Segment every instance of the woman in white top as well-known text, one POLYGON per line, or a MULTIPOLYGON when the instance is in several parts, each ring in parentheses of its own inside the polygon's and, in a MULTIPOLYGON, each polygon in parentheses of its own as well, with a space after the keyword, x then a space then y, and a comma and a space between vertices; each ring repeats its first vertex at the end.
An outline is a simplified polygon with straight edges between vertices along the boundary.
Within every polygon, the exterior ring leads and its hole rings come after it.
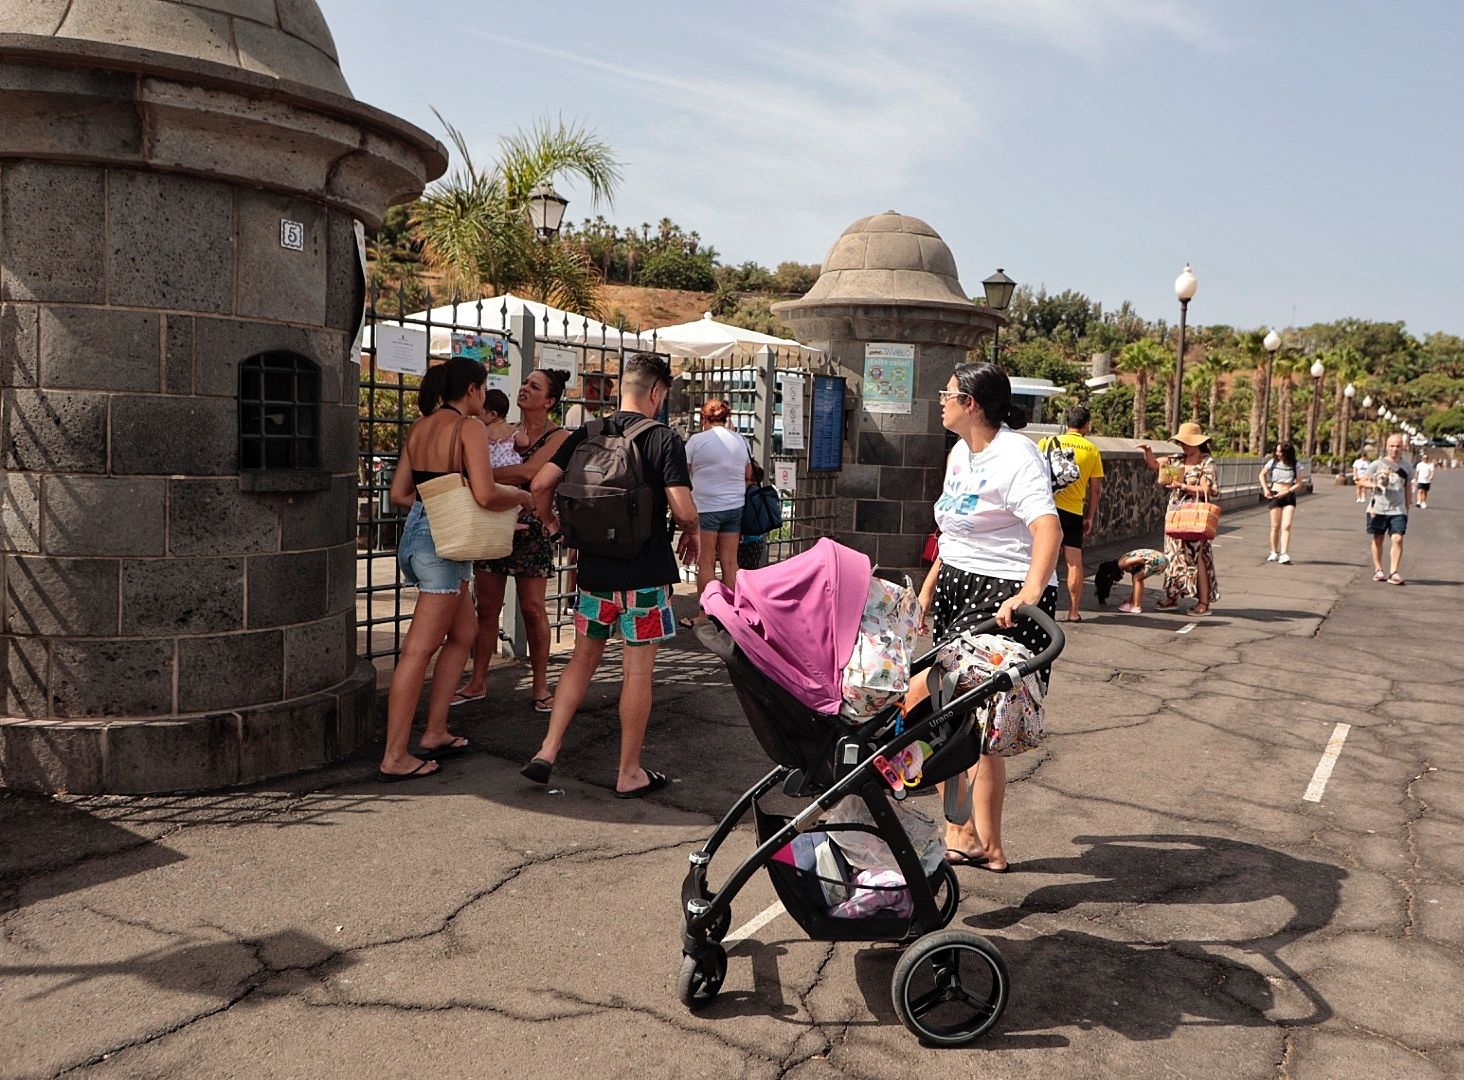
MULTIPOLYGON (((717 562, 721 563, 721 580, 729 590, 734 590, 737 571, 737 553, 747 486, 752 480, 751 451, 746 439, 727 426, 732 412, 723 400, 709 399, 701 408, 702 430, 686 443, 686 456, 691 478, 693 498, 699 515, 700 544, 697 571, 698 596, 714 578, 717 562)), ((700 612, 695 619, 682 619, 679 624, 685 629, 706 618, 700 612)))
MULTIPOLYGON (((1050 644, 1046 635, 1031 623, 1016 624, 1013 611, 1022 604, 1035 604, 1052 616, 1057 595, 1055 570, 1061 543, 1061 527, 1053 499, 1050 474, 1035 443, 1014 431, 1027 425, 1025 410, 1012 404, 1010 380, 1001 366, 988 363, 959 365, 941 394, 943 426, 960 437, 949 455, 942 495, 935 505, 935 520, 940 529, 939 552, 921 589, 921 606, 937 645, 994 615, 999 626, 1036 653, 1050 644)), ((1001 824, 1006 774, 1004 758, 983 756, 969 775, 972 791, 972 819, 947 824, 947 858, 956 864, 975 865, 1001 874, 1009 868, 1002 844, 1001 824)))

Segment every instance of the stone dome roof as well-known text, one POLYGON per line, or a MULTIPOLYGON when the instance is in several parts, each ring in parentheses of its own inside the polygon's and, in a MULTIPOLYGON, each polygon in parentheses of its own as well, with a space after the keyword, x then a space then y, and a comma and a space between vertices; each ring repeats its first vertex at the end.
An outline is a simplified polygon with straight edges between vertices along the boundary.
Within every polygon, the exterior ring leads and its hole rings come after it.
POLYGON ((0 0, 0 24, 7 32, 123 47, 211 62, 285 80, 348 97, 352 94, 341 72, 333 38, 315 0, 111 0, 0 0))
POLYGON ((893 211, 858 219, 845 230, 828 251, 820 278, 800 302, 897 299, 973 306, 959 282, 954 256, 936 231, 924 221, 893 211))

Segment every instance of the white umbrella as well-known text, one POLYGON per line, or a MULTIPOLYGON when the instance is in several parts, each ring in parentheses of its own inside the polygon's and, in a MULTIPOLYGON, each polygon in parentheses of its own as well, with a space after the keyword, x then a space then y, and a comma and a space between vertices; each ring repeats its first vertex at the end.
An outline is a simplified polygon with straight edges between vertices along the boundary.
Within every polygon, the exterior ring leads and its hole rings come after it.
POLYGON ((821 357, 821 351, 804 345, 794 340, 781 338, 714 320, 709 312, 699 320, 663 327, 643 332, 642 338, 654 334, 657 349, 675 356, 714 359, 723 359, 738 356, 751 357, 759 347, 766 345, 776 348, 798 350, 800 357, 811 360, 821 357))

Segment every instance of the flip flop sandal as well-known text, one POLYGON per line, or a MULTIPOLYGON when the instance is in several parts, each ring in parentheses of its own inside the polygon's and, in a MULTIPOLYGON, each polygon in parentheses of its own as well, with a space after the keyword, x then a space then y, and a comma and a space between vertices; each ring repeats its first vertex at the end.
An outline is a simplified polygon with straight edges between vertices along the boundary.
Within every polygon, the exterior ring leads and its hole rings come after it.
POLYGON ((679 619, 677 624, 680 629, 691 630, 696 626, 694 620, 688 617, 684 617, 679 619))
POLYGON ((378 769, 378 782, 383 783, 398 783, 418 779, 437 774, 441 768, 434 760, 425 760, 414 769, 406 773, 389 773, 378 769), (427 766, 434 766, 430 770, 427 766))
POLYGON ((644 796, 663 789, 669 785, 670 781, 669 777, 656 771, 647 769, 646 771, 649 781, 646 785, 626 791, 616 791, 614 796, 618 799, 631 799, 640 798, 644 796))
POLYGON ((522 776, 538 784, 547 784, 551 776, 554 763, 535 756, 520 770, 522 776))
POLYGON ((950 866, 981 866, 989 861, 984 854, 979 855, 957 849, 948 849, 944 859, 950 866))
POLYGON ((435 747, 420 746, 417 752, 417 756, 430 760, 439 760, 472 752, 473 747, 470 740, 461 736, 455 736, 451 742, 435 747))
POLYGON ((1388 584, 1400 586, 1405 585, 1405 581, 1398 573, 1393 573, 1388 577, 1387 582, 1388 584))
POLYGON ((546 695, 542 697, 537 697, 533 699, 533 708, 534 712, 544 714, 552 713, 553 703, 553 695, 546 695))
POLYGON ((992 873, 1001 874, 1007 874, 1011 869, 1011 863, 1000 867, 994 867, 984 863, 978 864, 978 868, 992 873))
POLYGON ((457 690, 450 702, 450 707, 456 707, 465 704, 485 699, 486 697, 486 691, 475 695, 466 694, 461 690, 457 690))
POLYGON ((1373 576, 1373 580, 1376 582, 1382 582, 1387 580, 1387 576, 1383 570, 1376 570, 1373 576))

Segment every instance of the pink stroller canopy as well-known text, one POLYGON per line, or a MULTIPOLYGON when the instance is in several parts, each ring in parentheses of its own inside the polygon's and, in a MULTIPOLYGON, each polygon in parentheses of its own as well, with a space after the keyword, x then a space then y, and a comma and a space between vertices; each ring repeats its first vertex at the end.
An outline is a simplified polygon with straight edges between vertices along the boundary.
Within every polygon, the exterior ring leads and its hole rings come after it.
POLYGON ((718 621, 756 667, 808 708, 823 714, 837 714, 842 704, 842 672, 850 660, 873 575, 869 557, 824 537, 805 553, 761 569, 737 573, 735 596, 718 580, 709 584, 702 595, 702 608, 718 621))

